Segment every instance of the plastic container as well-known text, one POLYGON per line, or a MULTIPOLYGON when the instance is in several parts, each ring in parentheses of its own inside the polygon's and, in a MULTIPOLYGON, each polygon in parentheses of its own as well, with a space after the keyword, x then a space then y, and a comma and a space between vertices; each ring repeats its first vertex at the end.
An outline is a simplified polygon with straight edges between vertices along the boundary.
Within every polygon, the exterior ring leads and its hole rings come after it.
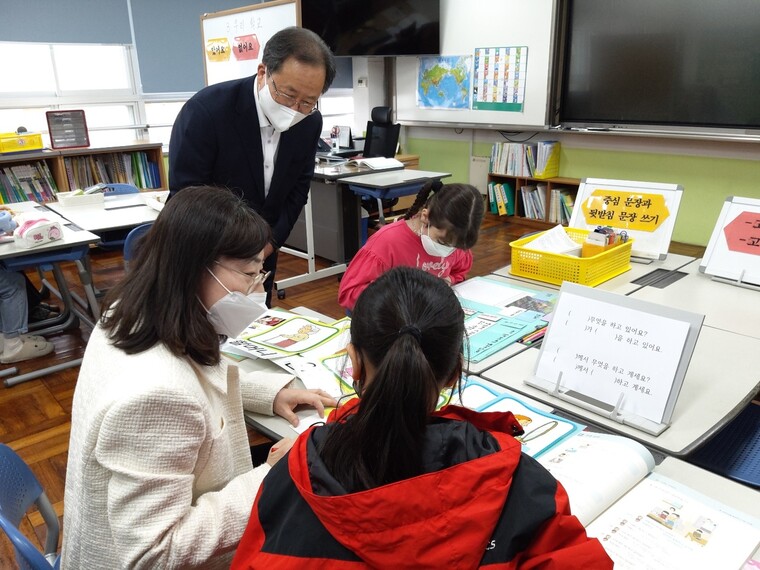
POLYGON ((55 195, 58 201, 62 206, 70 207, 68 206, 80 206, 97 204, 104 205, 104 195, 100 192, 92 194, 83 194, 80 192, 75 192, 59 192, 55 195))
POLYGON ((43 146, 42 138, 40 134, 26 132, 21 134, 13 133, 0 133, 0 154, 20 152, 26 152, 36 150, 41 150, 43 146))
MULTIPOLYGON (((566 281, 594 287, 630 269, 630 259, 633 240, 631 239, 594 256, 585 258, 530 249, 530 243, 542 233, 538 233, 510 242, 512 252, 510 274, 559 285, 566 281)), ((565 228, 567 235, 577 243, 583 244, 590 230, 565 228)))

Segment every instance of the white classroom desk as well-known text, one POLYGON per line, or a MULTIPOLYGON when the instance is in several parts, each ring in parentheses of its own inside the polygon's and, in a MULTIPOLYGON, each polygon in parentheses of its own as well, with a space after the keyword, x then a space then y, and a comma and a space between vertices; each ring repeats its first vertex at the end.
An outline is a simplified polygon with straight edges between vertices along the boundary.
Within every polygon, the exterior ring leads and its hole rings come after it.
MULTIPOLYGON (((628 295, 644 286, 632 282, 658 269, 669 271, 675 271, 694 261, 694 257, 675 254, 668 254, 664 260, 655 260, 650 263, 631 262, 631 269, 596 286, 597 289, 628 295)), ((533 284, 541 283, 548 288, 559 289, 561 286, 541 282, 525 277, 510 274, 510 264, 495 271, 494 274, 533 284)))
POLYGON ((98 236, 86 230, 75 230, 67 226, 67 220, 56 214, 51 212, 44 206, 32 201, 27 201, 5 205, 17 214, 24 214, 28 213, 37 214, 51 221, 56 221, 60 223, 62 228, 62 239, 44 244, 31 248, 18 247, 13 241, 7 241, 0 243, 0 260, 18 257, 38 255, 48 253, 56 250, 65 249, 75 246, 94 243, 98 241, 98 236))
POLYGON ((681 269, 687 275, 661 289, 650 286, 635 291, 632 296, 648 301, 705 315, 704 325, 760 339, 760 291, 734 285, 714 280, 708 275, 699 272, 700 260, 696 260, 681 269))
MULTIPOLYGON (((14 260, 24 259, 23 267, 35 267, 38 258, 41 262, 47 256, 75 247, 96 243, 100 237, 86 230, 75 230, 70 228, 54 215, 50 216, 48 211, 35 202, 23 202, 11 205, 14 212, 38 212, 52 220, 61 223, 62 239, 50 242, 31 248, 18 247, 14 242, 0 243, 0 259, 10 263, 14 260)), ((45 278, 44 284, 60 298, 64 305, 63 317, 69 316, 63 321, 43 330, 29 331, 36 334, 57 332, 64 330, 75 321, 75 315, 94 327, 93 320, 99 318, 99 308, 85 264, 76 261, 80 279, 87 295, 87 301, 79 301, 93 314, 87 315, 76 309, 72 294, 57 263, 52 266, 56 280, 57 288, 45 278)), ((0 371, 0 377, 7 377, 3 384, 8 387, 57 371, 77 366, 81 363, 81 359, 74 359, 45 368, 22 374, 17 374, 18 370, 17 365, 12 365, 0 371)), ((17 269, 11 265, 11 269, 17 269)))
POLYGON ((657 437, 587 410, 524 383, 524 379, 532 377, 539 352, 535 347, 522 352, 484 372, 482 377, 580 418, 584 421, 631 438, 668 455, 686 456, 717 432, 743 409, 760 388, 760 371, 757 366, 757 356, 760 352, 760 339, 703 325, 668 428, 657 437))
POLYGON ((153 195, 165 195, 169 191, 159 191, 155 192, 143 192, 105 197, 103 204, 72 205, 64 205, 59 202, 53 202, 46 204, 47 207, 79 227, 95 233, 135 227, 155 220, 159 212, 146 204, 145 199, 153 195))

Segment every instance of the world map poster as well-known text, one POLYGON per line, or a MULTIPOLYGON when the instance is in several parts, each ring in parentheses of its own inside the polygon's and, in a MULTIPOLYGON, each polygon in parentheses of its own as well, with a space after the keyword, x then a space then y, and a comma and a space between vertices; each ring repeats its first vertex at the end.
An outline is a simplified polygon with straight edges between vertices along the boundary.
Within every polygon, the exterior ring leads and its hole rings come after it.
POLYGON ((417 93, 417 106, 425 108, 450 109, 470 109, 470 104, 472 56, 436 56, 419 58, 419 67, 417 93))

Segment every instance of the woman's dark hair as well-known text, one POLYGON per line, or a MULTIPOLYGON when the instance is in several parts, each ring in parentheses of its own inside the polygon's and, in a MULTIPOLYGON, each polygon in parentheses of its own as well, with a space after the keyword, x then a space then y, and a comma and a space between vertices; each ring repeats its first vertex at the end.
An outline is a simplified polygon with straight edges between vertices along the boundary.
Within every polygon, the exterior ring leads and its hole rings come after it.
POLYGON ((139 241, 137 253, 124 279, 108 293, 101 322, 115 346, 130 354, 142 352, 161 342, 176 356, 188 356, 201 365, 215 365, 220 361, 219 338, 198 298, 201 279, 213 262, 223 256, 237 259, 250 260, 260 253, 271 238, 271 230, 266 221, 229 190, 210 186, 195 186, 181 190, 169 200, 151 228, 139 241))
POLYGON ((287 27, 274 34, 265 45, 262 57, 262 62, 270 73, 276 72, 288 58, 293 58, 301 63, 313 66, 323 65, 325 71, 325 82, 322 90, 323 94, 329 89, 336 75, 336 66, 334 56, 330 49, 320 37, 312 31, 298 27, 287 27))
POLYGON ((485 210, 483 195, 472 185, 459 183, 442 185, 440 181, 430 181, 418 193, 413 204, 405 215, 405 219, 410 219, 423 208, 428 208, 429 223, 435 227, 445 231, 450 245, 460 249, 470 249, 476 245, 485 210))
POLYGON ((458 383, 462 373, 464 326, 464 313, 454 292, 444 281, 416 268, 397 266, 383 274, 363 291, 354 307, 351 324, 351 341, 363 362, 363 371, 368 361, 375 369, 375 374, 368 386, 361 380, 357 390, 361 395, 358 411, 344 422, 332 425, 325 440, 320 454, 331 474, 350 492, 369 489, 420 474, 423 441, 430 414, 434 411, 440 391, 454 379, 458 383))

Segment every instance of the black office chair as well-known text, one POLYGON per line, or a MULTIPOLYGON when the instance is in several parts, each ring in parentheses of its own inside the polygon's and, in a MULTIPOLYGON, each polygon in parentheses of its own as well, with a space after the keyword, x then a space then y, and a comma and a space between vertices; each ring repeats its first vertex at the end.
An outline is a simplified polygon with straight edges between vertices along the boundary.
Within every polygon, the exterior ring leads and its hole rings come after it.
POLYGON ((365 144, 364 142, 363 156, 367 158, 374 157, 381 157, 392 158, 395 156, 399 138, 400 130, 400 124, 392 124, 392 111, 390 107, 374 107, 371 113, 371 120, 367 123, 365 144))
MULTIPOLYGON (((392 124, 392 111, 390 107, 383 106, 373 108, 371 114, 371 120, 367 123, 364 147, 362 154, 365 158, 378 157, 394 158, 396 152, 400 131, 400 124, 392 124)), ((383 219, 382 213, 379 209, 381 203, 383 208, 391 208, 398 202, 398 198, 377 200, 377 204, 366 197, 362 197, 363 208, 371 215, 379 214, 379 219, 383 219)))

